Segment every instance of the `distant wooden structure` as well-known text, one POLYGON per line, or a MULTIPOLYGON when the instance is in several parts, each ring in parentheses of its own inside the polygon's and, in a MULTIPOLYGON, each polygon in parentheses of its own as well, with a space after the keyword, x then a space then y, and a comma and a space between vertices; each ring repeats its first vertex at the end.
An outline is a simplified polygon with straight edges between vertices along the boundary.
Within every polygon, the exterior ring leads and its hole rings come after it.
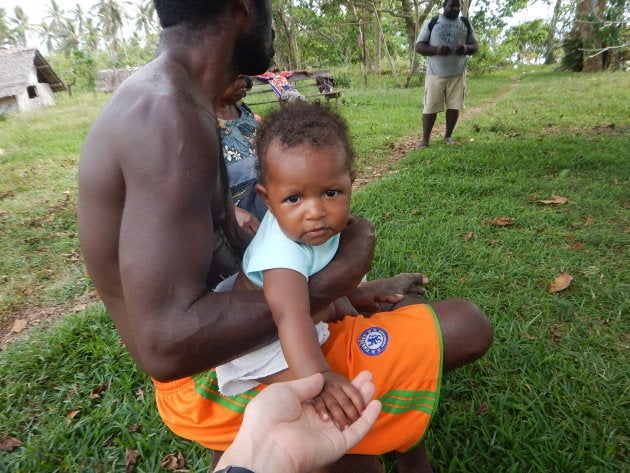
POLYGON ((112 92, 116 90, 124 80, 141 68, 142 67, 129 67, 125 68, 103 70, 99 71, 96 86, 96 91, 107 92, 112 92))
POLYGON ((51 106, 55 104, 54 93, 66 90, 66 86, 63 81, 37 49, 33 48, 5 49, 0 49, 0 113, 10 113, 31 110, 46 106, 51 106))

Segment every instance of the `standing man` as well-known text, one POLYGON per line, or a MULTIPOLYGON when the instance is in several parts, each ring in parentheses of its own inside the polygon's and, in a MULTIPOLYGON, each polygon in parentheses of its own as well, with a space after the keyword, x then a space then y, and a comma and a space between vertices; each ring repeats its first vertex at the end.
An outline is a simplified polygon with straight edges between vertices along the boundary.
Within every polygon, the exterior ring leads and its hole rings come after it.
MULTIPOLYGON (((258 390, 233 398, 221 396, 216 390, 214 367, 271 342, 278 334, 263 293, 252 291, 213 292, 217 283, 240 270, 240 261, 251 236, 237 225, 217 128, 216 108, 229 85, 241 74, 256 75, 268 69, 272 55, 271 0, 154 0, 163 30, 155 59, 123 82, 102 110, 87 135, 79 164, 78 221, 79 239, 87 270, 127 349, 140 368, 153 379, 160 416, 175 433, 222 452, 233 442, 242 421, 244 407, 258 390)), ((484 354, 492 342, 492 328, 476 304, 458 298, 421 305, 417 301, 402 300, 407 318, 394 314, 383 319, 394 326, 375 327, 364 334, 352 334, 339 324, 337 343, 327 344, 326 351, 334 355, 348 379, 356 378, 348 359, 373 366, 372 359, 386 365, 374 378, 378 398, 394 393, 384 379, 408 383, 426 399, 426 390, 416 384, 430 382, 432 395, 428 406, 405 405, 381 416, 370 433, 373 443, 382 453, 393 433, 412 432, 420 442, 436 407, 442 372, 471 362, 484 354), (411 371, 421 364, 432 372, 430 378, 420 378, 411 371), (394 347, 406 350, 406 357, 399 357, 394 347), (428 337, 431 348, 421 342, 428 337)), ((378 310, 376 293, 383 291, 393 294, 423 294, 426 278, 420 274, 405 274, 357 288, 364 274, 370 270, 375 242, 373 226, 365 220, 351 218, 341 235, 338 251, 327 267, 309 279, 309 296, 312 314, 345 295, 361 313, 378 310)), ((430 471, 423 446, 414 448, 399 454, 400 473, 430 471)), ((378 457, 353 457, 344 471, 382 471, 378 457), (369 465, 357 466, 360 458, 369 465)), ((326 322, 337 323, 332 314, 326 322)), ((366 448, 355 453, 372 453, 366 448)))
POLYGON ((445 0, 443 4, 443 14, 433 18, 424 24, 416 41, 416 52, 428 57, 428 66, 426 75, 423 117, 423 136, 420 148, 429 146, 430 136, 438 113, 446 109, 446 126, 444 142, 450 144, 455 143, 451 136, 457 122, 460 110, 463 110, 466 91, 465 69, 468 55, 476 53, 478 49, 478 43, 468 19, 459 16, 461 7, 460 0, 445 0))

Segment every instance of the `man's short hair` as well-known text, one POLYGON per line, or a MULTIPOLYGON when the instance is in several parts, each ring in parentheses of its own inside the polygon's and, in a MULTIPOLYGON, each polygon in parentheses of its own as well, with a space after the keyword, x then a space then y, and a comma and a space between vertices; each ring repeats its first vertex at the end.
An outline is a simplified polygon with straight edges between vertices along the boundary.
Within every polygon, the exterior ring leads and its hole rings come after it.
POLYGON ((355 153, 351 141, 348 125, 342 116, 325 105, 300 101, 283 103, 279 108, 272 111, 266 116, 256 134, 257 140, 257 153, 259 160, 260 181, 264 182, 267 170, 265 160, 268 149, 275 140, 283 147, 291 148, 305 144, 318 148, 333 146, 340 146, 345 150, 346 166, 350 172, 353 168, 355 153))
POLYGON ((201 25, 209 22, 223 12, 226 6, 230 2, 222 0, 154 0, 155 9, 159 18, 161 26, 165 28, 182 23, 187 23, 193 25, 201 25))

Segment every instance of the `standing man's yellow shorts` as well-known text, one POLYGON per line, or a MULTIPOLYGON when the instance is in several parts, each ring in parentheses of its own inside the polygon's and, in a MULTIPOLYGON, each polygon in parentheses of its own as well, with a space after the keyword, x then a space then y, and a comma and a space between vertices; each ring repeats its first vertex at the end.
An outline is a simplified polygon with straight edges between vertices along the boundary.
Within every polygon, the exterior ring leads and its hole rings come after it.
MULTIPOLYGON (((368 370, 373 374, 373 382, 376 388, 375 397, 381 400, 383 409, 371 431, 350 453, 375 455, 395 450, 406 451, 416 446, 423 440, 438 403, 442 365, 442 345, 439 325, 432 309, 427 305, 412 305, 389 312, 376 314, 371 317, 346 317, 341 321, 329 324, 330 339, 321 347, 331 368, 351 380, 361 371, 368 370)), ((247 404, 264 386, 262 385, 239 396, 226 397, 219 394, 214 370, 168 383, 155 382, 157 406, 164 421, 173 432, 215 450, 227 450, 241 425, 243 412, 247 404)))
POLYGON ((466 77, 465 72, 459 75, 447 77, 441 77, 433 75, 427 75, 425 81, 424 105, 423 114, 431 114, 441 112, 447 109, 452 109, 460 111, 464 110, 464 104, 466 96, 466 77))

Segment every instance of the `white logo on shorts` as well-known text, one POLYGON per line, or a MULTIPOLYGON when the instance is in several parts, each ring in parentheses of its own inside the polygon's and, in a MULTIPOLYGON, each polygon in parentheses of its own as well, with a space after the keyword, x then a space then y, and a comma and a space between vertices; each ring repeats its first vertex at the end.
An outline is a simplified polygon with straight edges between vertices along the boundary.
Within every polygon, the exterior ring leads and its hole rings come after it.
POLYGON ((363 331, 358 340, 359 346, 364 353, 370 356, 380 355, 387 347, 389 340, 389 335, 384 329, 377 327, 372 327, 363 331))

